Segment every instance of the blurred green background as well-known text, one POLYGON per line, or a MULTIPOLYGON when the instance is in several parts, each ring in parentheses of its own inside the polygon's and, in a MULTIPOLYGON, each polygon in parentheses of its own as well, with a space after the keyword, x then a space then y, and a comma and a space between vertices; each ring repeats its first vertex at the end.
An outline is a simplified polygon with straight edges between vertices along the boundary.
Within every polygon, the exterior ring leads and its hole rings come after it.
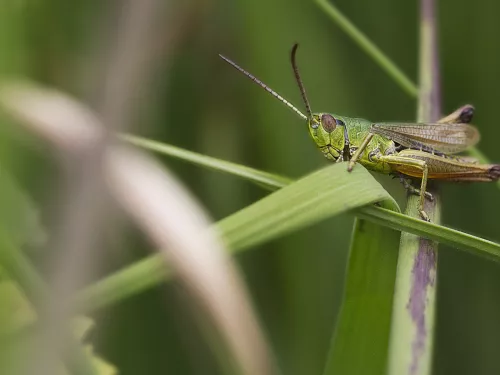
MULTIPOLYGON (((326 111, 383 121, 415 119, 417 102, 409 97, 312 2, 295 0, 253 1, 209 0, 169 4, 166 21, 183 20, 174 42, 155 64, 149 95, 139 102, 140 112, 133 129, 136 133, 198 152, 297 178, 327 163, 308 137, 305 124, 293 113, 219 59, 218 52, 227 55, 302 109, 301 101, 288 60, 292 43, 300 42, 298 60, 313 111, 326 111)), ((343 278, 353 219, 346 214, 237 256, 256 306, 284 374, 321 374, 343 289, 343 278)), ((92 84, 99 83, 90 67, 105 44, 103 37, 116 20, 119 1, 5 0, 0 13, 0 75, 26 76, 72 93, 93 105, 92 84)), ((96 314, 98 332, 94 337, 98 351, 124 374, 216 374, 220 371, 191 314, 182 290, 173 282, 96 314)), ((436 374, 500 374, 500 266, 442 246, 439 253, 438 296, 434 369, 436 374)), ((491 160, 500 162, 500 132, 497 97, 500 84, 499 14, 500 3, 489 1, 441 0, 439 4, 440 46, 444 111, 449 112, 467 102, 477 106, 475 121, 483 136, 479 147, 491 160)), ((334 3, 413 79, 417 80, 418 42, 418 1, 387 0, 339 0, 334 3)), ((46 215, 53 212, 48 197, 60 170, 50 149, 33 138, 22 138, 4 130, 0 134, 0 163, 14 174, 46 215)), ((500 242, 500 198, 496 184, 442 185, 443 224, 500 242)), ((263 190, 237 178, 208 171, 178 161, 162 158, 204 205, 215 220, 221 219, 267 194, 263 190)), ((116 248, 103 268, 108 273, 150 253, 150 247, 136 234, 110 234, 109 246, 116 248)), ((398 182, 384 176, 378 179, 401 201, 405 196, 398 182)), ((158 33, 158 43, 168 43, 168 35, 158 33)))

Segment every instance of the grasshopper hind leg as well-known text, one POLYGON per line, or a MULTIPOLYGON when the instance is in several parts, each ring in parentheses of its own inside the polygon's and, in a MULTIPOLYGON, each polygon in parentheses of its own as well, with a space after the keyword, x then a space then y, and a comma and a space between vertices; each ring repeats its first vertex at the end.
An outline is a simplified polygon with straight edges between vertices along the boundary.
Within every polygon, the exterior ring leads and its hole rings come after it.
POLYGON ((404 173, 404 170, 417 170, 421 172, 421 182, 420 189, 412 188, 414 193, 419 195, 418 210, 420 215, 423 220, 430 221, 430 220, 427 214, 424 210, 424 204, 427 193, 426 189, 428 176, 428 166, 425 161, 395 154, 387 155, 379 155, 374 156, 374 159, 384 163, 386 163, 393 167, 395 172, 404 173))
POLYGON ((447 123, 451 124, 456 123, 470 123, 474 115, 475 109, 472 105, 467 104, 459 108, 453 112, 439 120, 438 123, 447 123))

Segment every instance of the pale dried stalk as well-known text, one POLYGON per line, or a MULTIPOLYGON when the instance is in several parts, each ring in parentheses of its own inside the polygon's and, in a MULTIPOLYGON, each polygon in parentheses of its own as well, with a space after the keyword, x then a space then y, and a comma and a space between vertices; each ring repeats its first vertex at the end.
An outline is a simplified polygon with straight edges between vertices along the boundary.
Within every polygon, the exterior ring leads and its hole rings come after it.
MULTIPOLYGON (((225 340, 228 347, 242 374, 271 374, 274 370, 273 360, 253 310, 245 287, 217 235, 209 229, 209 221, 199 206, 173 176, 149 157, 128 147, 112 143, 107 145, 102 161, 103 174, 110 192, 157 246, 162 249, 163 254, 199 305, 203 306, 225 340)), ((14 116, 34 132, 49 140, 58 149, 72 154, 92 149, 94 143, 102 137, 102 128, 96 116, 89 110, 60 93, 24 85, 10 85, 0 90, 0 103, 14 116)))

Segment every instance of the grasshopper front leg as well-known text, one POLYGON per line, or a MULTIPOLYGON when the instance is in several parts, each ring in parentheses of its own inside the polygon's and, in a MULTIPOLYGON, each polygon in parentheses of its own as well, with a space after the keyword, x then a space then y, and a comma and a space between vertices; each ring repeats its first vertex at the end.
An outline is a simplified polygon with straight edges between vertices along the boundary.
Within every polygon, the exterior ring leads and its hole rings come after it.
POLYGON ((353 155, 351 159, 349 161, 347 171, 351 172, 355 164, 362 154, 374 136, 376 134, 370 133, 368 133, 368 134, 364 139, 359 147, 353 155))
POLYGON ((419 213, 422 219, 426 221, 430 221, 429 217, 424 210, 424 205, 425 199, 427 194, 426 189, 428 177, 428 171, 429 169, 427 164, 425 161, 397 155, 397 154, 386 155, 382 155, 378 154, 373 158, 383 163, 386 163, 392 166, 397 170, 397 167, 405 167, 414 168, 421 171, 422 175, 421 180, 421 185, 419 191, 419 202, 418 207, 419 213))

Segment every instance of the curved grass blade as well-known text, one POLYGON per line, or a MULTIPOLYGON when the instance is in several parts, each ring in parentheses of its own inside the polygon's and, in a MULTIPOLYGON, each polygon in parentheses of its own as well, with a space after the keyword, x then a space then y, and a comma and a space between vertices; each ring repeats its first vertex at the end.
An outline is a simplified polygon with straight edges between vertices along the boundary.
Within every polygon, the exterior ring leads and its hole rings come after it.
MULTIPOLYGON (((422 221, 396 212, 373 206, 366 206, 353 211, 355 215, 384 226, 413 234, 450 245, 450 246, 490 260, 500 261, 500 245, 496 243, 459 231, 439 225, 422 221)), ((184 160, 215 170, 241 176, 270 190, 276 190, 294 181, 292 179, 251 168, 234 163, 203 155, 198 153, 181 149, 176 147, 134 136, 126 136, 126 141, 134 140, 134 144, 152 151, 184 160)))
MULTIPOLYGON (((114 304, 150 289, 170 279, 173 275, 171 271, 165 267, 163 259, 157 255, 152 255, 120 270, 85 289, 77 295, 78 305, 81 311, 91 312, 114 304)), ((427 222, 375 206, 366 206, 354 211, 355 215, 382 226, 410 233, 444 243, 477 256, 481 256, 489 260, 500 262, 500 245, 496 243, 455 230, 427 222)), ((237 253, 245 248, 232 247, 230 252, 237 253)))
POLYGON ((217 226, 232 247, 243 248, 256 245, 275 238, 284 234, 313 224, 325 219, 371 203, 380 202, 393 210, 399 211, 398 206, 392 198, 370 174, 366 169, 362 168, 358 171, 348 172, 344 164, 334 164, 311 174, 291 184, 226 218, 220 221, 217 226))
MULTIPOLYGON (((82 310, 91 311, 108 306, 152 288, 169 279, 172 275, 171 271, 167 270, 158 256, 152 255, 123 269, 88 287, 77 296, 79 306, 82 310)), ((493 242, 445 227, 430 223, 375 206, 369 205, 353 211, 355 215, 380 225, 418 235, 427 238, 445 243, 451 246, 491 260, 500 261, 500 245, 493 242)), ((238 164, 224 161, 214 158, 208 158, 201 154, 188 151, 187 155, 197 156, 189 161, 204 159, 202 165, 220 171, 229 173, 240 167, 238 164)), ((292 181, 284 177, 267 174, 266 183, 261 184, 271 191, 283 187, 283 181, 292 181)), ((255 181, 262 181, 260 177, 262 172, 256 170, 255 181)), ((164 147, 161 152, 169 156, 170 147, 164 147)), ((231 246, 231 251, 235 253, 243 249, 231 246)), ((243 167, 245 173, 253 170, 247 167, 243 167)), ((249 173, 247 178, 253 180, 253 174, 249 173)), ((140 145, 150 145, 144 142, 140 145)))
MULTIPOLYGON (((85 311, 91 311, 108 306, 152 288, 169 279, 172 275, 171 271, 165 268, 162 260, 156 255, 152 255, 125 268, 86 288, 77 297, 80 308, 85 311)), ((490 241, 442 226, 430 223, 372 205, 368 205, 354 210, 354 214, 371 222, 390 228, 407 232, 444 243, 477 256, 481 256, 491 260, 500 261, 500 245, 490 241)), ((158 144, 139 137, 131 136, 145 142, 134 142, 138 146, 170 156, 170 152, 174 152, 173 156, 183 159, 187 155, 188 161, 222 172, 231 173, 235 170, 243 169, 236 174, 258 183, 269 190, 276 190, 288 184, 284 181, 293 181, 290 179, 257 170, 190 151, 183 150, 172 146, 151 148, 150 145, 158 144), (262 175, 267 177, 263 180, 262 175)), ((234 254, 242 249, 231 245, 231 250, 234 254)))
MULTIPOLYGON (((322 169, 297 181, 226 218, 216 224, 216 229, 221 233, 231 251, 238 251, 270 240, 294 230, 308 226, 332 216, 340 214, 361 206, 377 202, 392 210, 400 210, 393 199, 371 175, 362 167, 348 174, 344 164, 335 164, 322 169)), ((151 256, 145 260, 138 262, 85 290, 79 297, 79 303, 86 311, 101 307, 135 294, 160 283, 172 274, 164 268, 158 256, 151 256)), ((274 185, 280 185, 279 179, 274 185)))

